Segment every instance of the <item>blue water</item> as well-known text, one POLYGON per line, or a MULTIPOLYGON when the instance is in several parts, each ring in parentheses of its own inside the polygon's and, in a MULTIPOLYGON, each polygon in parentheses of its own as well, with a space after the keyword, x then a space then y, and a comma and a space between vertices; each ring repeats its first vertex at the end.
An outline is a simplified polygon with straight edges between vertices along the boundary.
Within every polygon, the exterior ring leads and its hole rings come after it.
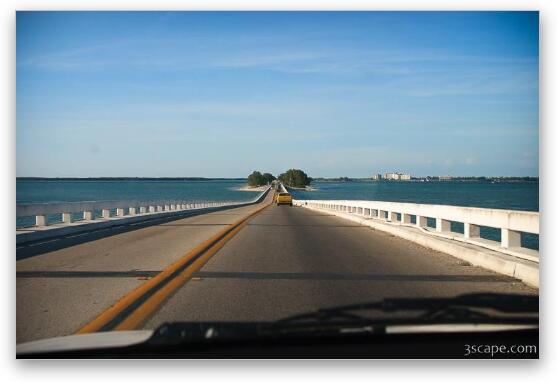
POLYGON ((16 204, 32 203, 83 201, 130 200, 137 199, 141 200, 180 199, 191 201, 245 201, 253 199, 257 193, 240 191, 236 189, 245 185, 245 181, 237 180, 191 181, 144 181, 134 180, 116 181, 30 180, 16 180, 16 204))
MULTIPOLYGON (((484 182, 392 182, 382 181, 380 182, 312 182, 315 191, 291 191, 295 199, 330 199, 353 200, 372 200, 450 205, 532 211, 539 211, 539 182, 502 182, 498 183, 484 182)), ((522 233, 522 245, 528 248, 539 249, 539 235, 526 234, 522 233)), ((480 227, 480 235, 485 238, 493 240, 500 240, 500 230, 487 227, 480 227)), ((463 223, 452 222, 451 229, 456 232, 463 232, 463 223)), ((429 219, 428 225, 434 226, 434 219, 429 219)))
POLYGON ((313 191, 292 191, 293 196, 297 199, 332 199, 355 200, 372 200, 450 205, 521 210, 530 211, 539 211, 539 184, 535 182, 503 182, 499 183, 481 182, 391 182, 383 181, 381 182, 313 182, 311 186, 317 189, 313 191))

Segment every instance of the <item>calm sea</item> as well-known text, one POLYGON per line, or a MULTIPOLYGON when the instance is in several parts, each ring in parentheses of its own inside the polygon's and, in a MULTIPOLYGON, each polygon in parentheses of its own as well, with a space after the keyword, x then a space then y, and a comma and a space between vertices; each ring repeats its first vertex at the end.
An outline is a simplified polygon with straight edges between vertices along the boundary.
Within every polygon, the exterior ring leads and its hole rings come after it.
POLYGON ((385 181, 375 182, 369 182, 312 182, 315 191, 293 191, 293 196, 298 199, 330 199, 353 200, 372 200, 419 203, 453 205, 490 208, 511 209, 530 211, 539 211, 539 182, 502 182, 498 183, 484 182, 392 182, 385 181))
POLYGON ((246 201, 252 199, 256 196, 255 192, 238 191, 246 182, 242 180, 214 180, 200 181, 156 180, 88 181, 66 180, 16 180, 16 200, 17 204, 30 203, 36 203, 82 201, 132 200, 137 199, 142 200, 181 199, 191 201, 246 201))

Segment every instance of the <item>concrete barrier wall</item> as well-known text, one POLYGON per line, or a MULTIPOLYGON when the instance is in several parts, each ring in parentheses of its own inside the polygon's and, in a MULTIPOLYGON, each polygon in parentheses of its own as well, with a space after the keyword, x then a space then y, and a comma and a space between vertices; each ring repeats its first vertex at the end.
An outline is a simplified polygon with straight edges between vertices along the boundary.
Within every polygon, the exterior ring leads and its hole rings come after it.
POLYGON ((521 232, 539 234, 539 213, 524 211, 438 205, 373 201, 331 200, 294 200, 293 204, 307 206, 318 209, 337 211, 341 213, 352 214, 371 219, 377 219, 387 223, 415 227, 429 234, 465 242, 533 261, 539 261, 539 251, 521 247, 521 232), (491 227, 501 230, 501 242, 480 238, 480 226, 491 227), (459 222, 464 224, 464 234, 451 231, 451 222, 459 222), (432 218, 436 220, 436 226, 433 230, 427 226, 427 218, 432 218), (411 216, 415 216, 415 223, 411 223, 411 216))

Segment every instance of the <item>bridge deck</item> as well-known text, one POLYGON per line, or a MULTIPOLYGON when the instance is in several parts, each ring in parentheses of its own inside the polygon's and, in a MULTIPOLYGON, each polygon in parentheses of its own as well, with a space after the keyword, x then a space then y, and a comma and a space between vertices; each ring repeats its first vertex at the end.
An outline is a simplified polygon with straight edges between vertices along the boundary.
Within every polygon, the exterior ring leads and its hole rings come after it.
MULTIPOLYGON (((452 257, 330 215, 301 208, 273 205, 260 213, 221 249, 144 324, 144 328, 153 328, 165 321, 184 320, 270 320, 323 307, 376 300, 388 297, 415 297, 450 296, 472 292, 537 293, 537 291, 511 278, 463 263, 452 257)), ((17 342, 73 333, 127 293, 145 281, 143 276, 152 276, 176 260, 199 242, 259 207, 251 206, 168 222, 62 248, 62 243, 51 243, 19 249, 17 254, 27 258, 17 261, 17 342)))
POLYGON ((536 293, 536 291, 513 279, 477 267, 469 266, 448 255, 433 251, 382 232, 373 230, 330 215, 299 208, 271 206, 256 217, 196 274, 197 278, 182 288, 145 324, 144 328, 154 328, 165 322, 181 320, 272 320, 320 308, 379 300, 388 297, 422 297, 453 296, 470 292, 536 293))

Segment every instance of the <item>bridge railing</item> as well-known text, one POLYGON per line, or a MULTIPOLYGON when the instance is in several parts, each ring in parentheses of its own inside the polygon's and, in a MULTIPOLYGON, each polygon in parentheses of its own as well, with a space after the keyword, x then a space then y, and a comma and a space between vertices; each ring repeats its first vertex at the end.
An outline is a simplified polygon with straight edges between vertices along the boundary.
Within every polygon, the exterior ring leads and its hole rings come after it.
POLYGON ((55 203, 44 203, 20 204, 16 206, 16 214, 17 218, 21 218, 34 217, 36 227, 42 227, 47 226, 51 220, 52 216, 61 216, 61 221, 68 224, 78 221, 99 221, 103 219, 118 218, 152 214, 228 206, 248 204, 258 200, 266 191, 253 200, 243 202, 235 201, 195 201, 173 200, 152 200, 148 201, 136 200, 104 201, 65 202, 55 203))
POLYGON ((539 213, 526 211, 495 209, 454 206, 375 201, 327 200, 294 200, 294 205, 303 205, 319 209, 336 211, 343 213, 358 215, 363 218, 376 219, 386 223, 415 227, 432 234, 471 243, 517 256, 537 261, 539 255, 538 251, 522 247, 522 233, 539 235, 539 213), (500 230, 500 242, 480 237, 480 227, 488 227, 500 230), (461 223, 463 227, 463 233, 453 231, 451 222, 461 223), (428 219, 435 219, 435 227, 428 227, 428 219))

